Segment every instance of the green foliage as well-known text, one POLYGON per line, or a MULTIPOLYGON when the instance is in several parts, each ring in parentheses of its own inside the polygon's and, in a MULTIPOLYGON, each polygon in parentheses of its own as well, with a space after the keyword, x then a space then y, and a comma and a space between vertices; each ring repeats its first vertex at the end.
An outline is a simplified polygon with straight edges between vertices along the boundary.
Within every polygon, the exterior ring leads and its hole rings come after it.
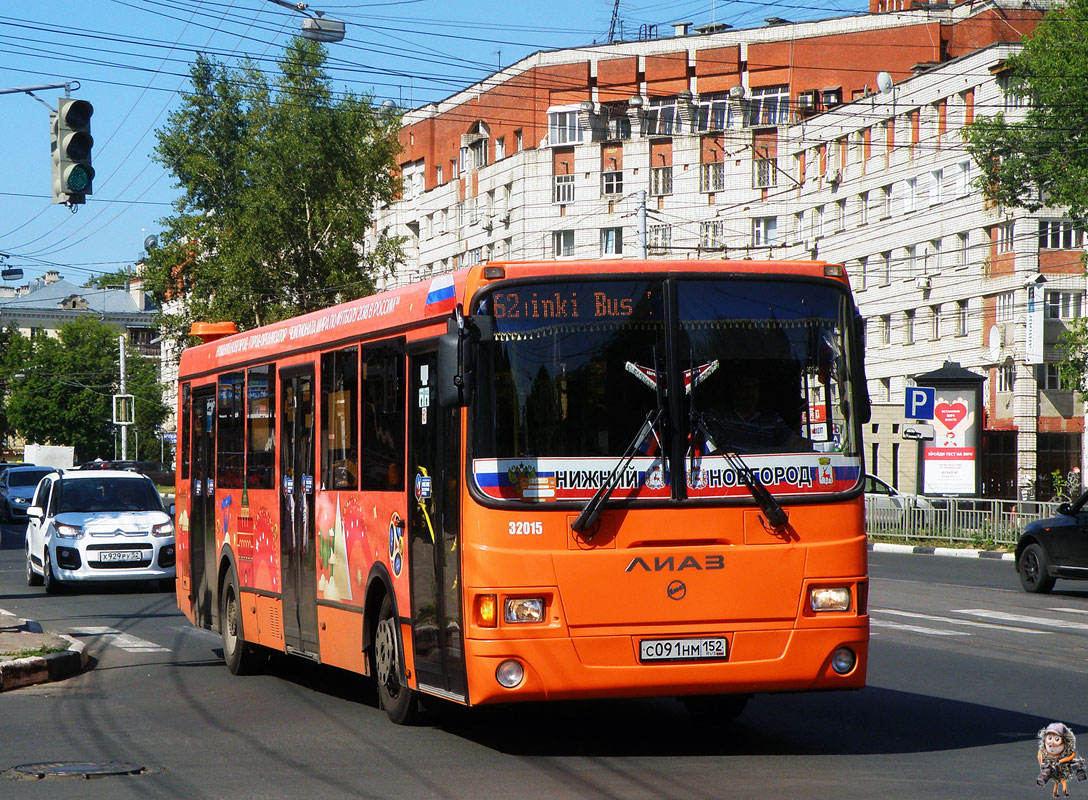
POLYGON ((114 272, 91 276, 84 285, 85 287, 102 289, 109 288, 116 288, 125 286, 126 282, 133 278, 134 274, 131 268, 124 268, 114 272))
POLYGON ((288 48, 272 81, 249 61, 235 70, 202 55, 191 68, 191 90, 158 134, 155 158, 173 174, 182 193, 147 261, 147 286, 161 306, 172 297, 185 296, 187 309, 164 313, 164 334, 181 340, 192 320, 230 320, 245 329, 372 293, 375 275, 392 271, 401 260, 399 241, 385 238, 373 252, 363 254, 358 247, 372 224, 375 205, 393 200, 399 188, 396 166, 398 114, 374 108, 371 96, 334 95, 324 67, 327 51, 320 45, 297 37, 288 48))
POLYGON ((1034 33, 1026 39, 1023 51, 1009 58, 1006 65, 1011 71, 1010 95, 1031 102, 1023 121, 1010 122, 1000 113, 992 117, 979 117, 967 130, 967 147, 983 170, 979 185, 990 199, 1008 207, 1019 207, 1034 211, 1046 205, 1068 207, 1072 218, 1082 222, 1088 219, 1088 150, 1081 142, 1088 127, 1088 0, 1070 0, 1066 6, 1048 12, 1034 33))
POLYGON ((1059 366, 1060 375, 1063 386, 1076 391, 1082 401, 1088 401, 1088 318, 1077 318, 1067 323, 1058 340, 1057 348, 1062 359, 1059 366))
MULTIPOLYGON (((42 336, 30 340, 15 331, 4 331, 8 346, 0 361, 0 370, 10 375, 4 405, 9 425, 29 442, 74 446, 77 460, 113 457, 115 427, 112 423, 112 397, 119 383, 118 332, 116 328, 89 317, 66 323, 59 329, 57 338, 42 336)), ((126 360, 126 390, 136 398, 136 425, 129 427, 150 450, 156 441, 154 433, 168 414, 162 399, 162 386, 157 381, 157 363, 129 351, 126 360)))

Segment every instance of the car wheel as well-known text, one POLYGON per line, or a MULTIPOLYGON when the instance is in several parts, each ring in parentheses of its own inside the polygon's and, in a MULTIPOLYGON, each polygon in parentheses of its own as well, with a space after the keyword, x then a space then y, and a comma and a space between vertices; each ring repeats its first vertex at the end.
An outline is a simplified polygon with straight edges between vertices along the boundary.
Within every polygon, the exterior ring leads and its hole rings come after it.
POLYGON ((681 698, 690 715, 698 721, 711 723, 733 720, 742 713, 750 698, 749 694, 730 694, 724 695, 690 696, 681 698))
POLYGON ((49 553, 48 545, 44 550, 43 555, 43 581, 46 592, 52 594, 56 594, 62 591, 62 583, 54 574, 49 553))
POLYGON ((373 637, 372 661, 372 671, 375 676, 380 706, 394 724, 409 725, 418 721, 422 716, 418 694, 407 686, 401 663, 397 624, 392 598, 387 594, 383 599, 373 637))
POLYGON ((43 585, 43 576, 38 574, 33 570, 31 554, 30 553, 29 546, 26 549, 26 575, 27 585, 33 587, 43 585))
POLYGON ((232 568, 226 576, 220 595, 220 621, 224 655, 227 667, 232 674, 239 675, 251 674, 255 671, 257 656, 253 646, 245 641, 239 593, 236 576, 232 568))
POLYGON ((1018 571, 1022 587, 1028 593, 1047 593, 1054 587, 1055 579, 1048 574, 1048 560, 1044 549, 1038 544, 1030 544, 1021 554, 1018 565, 1018 571))

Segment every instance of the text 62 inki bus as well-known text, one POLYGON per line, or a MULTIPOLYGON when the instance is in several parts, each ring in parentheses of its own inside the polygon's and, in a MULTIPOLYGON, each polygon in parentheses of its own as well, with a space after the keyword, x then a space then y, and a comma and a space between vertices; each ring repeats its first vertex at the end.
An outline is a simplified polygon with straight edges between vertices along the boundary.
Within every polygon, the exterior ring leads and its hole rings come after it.
POLYGON ((869 414, 859 317, 841 266, 816 262, 698 261, 546 262, 482 265, 242 333, 222 334, 234 326, 204 324, 205 343, 185 350, 180 361, 177 499, 177 602, 192 623, 221 632, 230 670, 244 673, 263 647, 375 677, 382 706, 397 723, 412 720, 429 696, 465 705, 581 698, 677 696, 697 712, 736 715, 752 692, 853 689, 864 686, 869 628, 860 431, 869 414))

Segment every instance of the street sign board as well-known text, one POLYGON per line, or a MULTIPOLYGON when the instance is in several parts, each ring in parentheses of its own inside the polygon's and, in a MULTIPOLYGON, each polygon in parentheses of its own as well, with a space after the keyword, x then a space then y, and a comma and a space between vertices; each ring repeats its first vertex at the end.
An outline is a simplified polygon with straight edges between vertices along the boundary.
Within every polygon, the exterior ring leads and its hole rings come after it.
POLYGON ((934 419, 936 390, 932 387, 918 386, 906 386, 905 391, 905 407, 904 414, 907 419, 919 420, 934 419))

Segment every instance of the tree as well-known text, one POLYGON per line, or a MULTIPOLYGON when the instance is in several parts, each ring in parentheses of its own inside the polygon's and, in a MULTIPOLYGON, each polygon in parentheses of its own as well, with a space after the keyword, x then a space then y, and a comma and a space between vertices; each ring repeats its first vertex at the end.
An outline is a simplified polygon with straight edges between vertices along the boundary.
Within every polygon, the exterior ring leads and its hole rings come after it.
POLYGON ((1035 211, 1045 206, 1068 207, 1070 217, 1083 224, 1088 217, 1088 0, 1069 0, 1067 5, 1048 12, 1034 32, 1025 39, 1023 50, 1009 58, 1005 65, 1010 74, 1008 96, 1028 104, 1022 121, 1009 121, 1002 112, 990 117, 978 117, 967 129, 967 148, 982 169, 979 185, 989 199, 1007 207, 1017 207, 1035 211))
MULTIPOLYGON (((9 425, 29 442, 74 446, 77 460, 113 457, 115 427, 112 422, 112 395, 117 393, 119 381, 118 330, 92 317, 67 322, 59 328, 58 337, 42 336, 29 340, 15 332, 14 347, 24 354, 19 370, 9 383, 6 409, 9 425)), ((126 390, 135 397, 136 424, 129 428, 151 450, 156 439, 155 432, 167 415, 162 385, 157 382, 157 364, 129 351, 126 360, 126 390)), ((6 355, 2 368, 8 368, 6 355)))
POLYGON ((394 199, 399 187, 395 161, 399 115, 393 110, 375 109, 370 96, 335 95, 324 69, 326 52, 323 46, 297 37, 289 46, 272 82, 251 61, 234 70, 203 55, 191 67, 192 89, 159 134, 154 157, 173 174, 182 193, 146 263, 149 289, 161 306, 171 298, 184 297, 185 309, 164 313, 165 335, 181 339, 192 320, 231 320, 242 330, 374 292, 374 275, 393 270, 401 259, 398 240, 384 238, 375 251, 364 254, 359 246, 372 223, 375 205, 394 199))

